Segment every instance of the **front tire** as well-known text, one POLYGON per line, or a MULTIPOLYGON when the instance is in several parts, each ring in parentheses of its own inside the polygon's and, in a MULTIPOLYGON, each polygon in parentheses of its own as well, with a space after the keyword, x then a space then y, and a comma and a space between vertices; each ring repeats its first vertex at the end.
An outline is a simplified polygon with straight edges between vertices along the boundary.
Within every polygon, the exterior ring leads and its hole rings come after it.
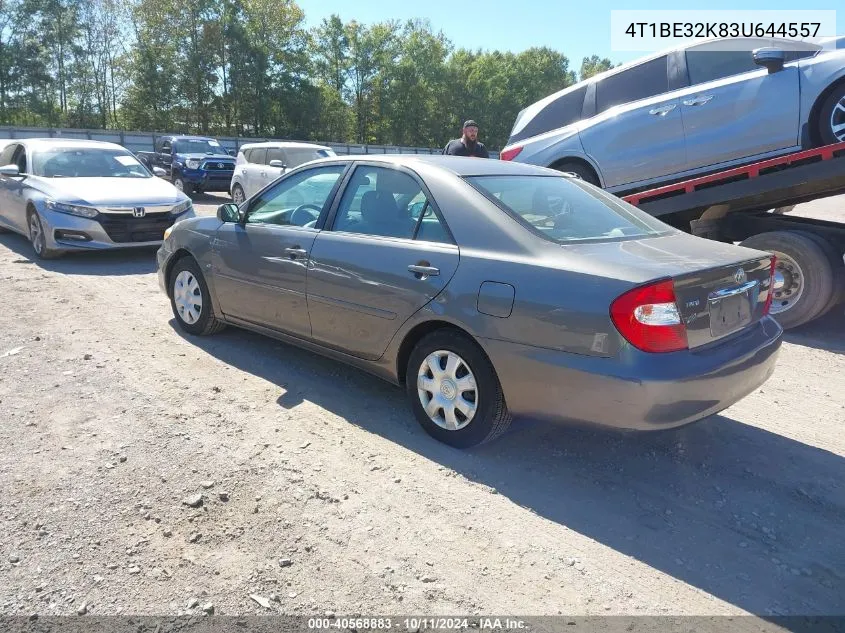
POLYGON ((173 313, 180 328, 191 335, 203 336, 214 334, 225 328, 225 323, 216 318, 213 313, 209 290, 198 264, 192 257, 185 257, 176 262, 171 272, 170 276, 168 292, 170 296, 173 313))
POLYGON ((48 248, 46 239, 46 235, 39 214, 35 211, 31 211, 28 218, 29 238, 34 251, 37 258, 45 260, 57 258, 61 255, 61 251, 48 248))
POLYGON ((564 161, 559 163, 554 164, 552 168, 561 172, 566 172, 575 174, 583 180, 595 186, 600 187, 599 179, 593 170, 582 163, 573 161, 564 161))
POLYGON ((505 402, 501 386, 493 366, 481 348, 468 337, 456 331, 447 329, 433 332, 419 341, 410 356, 406 371, 406 391, 416 418, 425 431, 434 438, 453 447, 465 449, 493 440, 506 431, 512 420, 505 402))
POLYGON ((232 189, 232 199, 234 203, 240 205, 245 201, 245 194, 243 189, 241 185, 236 183, 232 189))
POLYGON ((185 182, 181 175, 176 175, 172 181, 176 189, 190 196, 193 191, 193 186, 190 184, 185 182))
POLYGON ((831 144, 845 141, 845 83, 840 83, 828 96, 825 100, 819 112, 818 127, 818 132, 823 145, 831 144))

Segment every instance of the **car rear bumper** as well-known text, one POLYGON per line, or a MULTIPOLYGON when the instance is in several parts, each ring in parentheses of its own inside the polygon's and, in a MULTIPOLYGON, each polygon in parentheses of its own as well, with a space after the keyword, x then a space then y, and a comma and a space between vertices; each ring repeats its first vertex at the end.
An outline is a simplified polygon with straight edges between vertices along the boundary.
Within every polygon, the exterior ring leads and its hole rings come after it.
POLYGON ((46 236, 48 248, 60 250, 97 250, 153 247, 161 244, 165 230, 177 221, 194 215, 192 211, 175 217, 169 214, 149 215, 143 218, 135 218, 130 215, 112 215, 95 218, 85 218, 41 208, 39 213, 46 236))
POLYGON ((754 391, 768 379, 774 370, 782 339, 782 328, 770 317, 766 317, 746 332, 728 341, 706 349, 668 354, 647 354, 628 348, 620 358, 596 358, 487 339, 482 342, 500 378, 508 407, 514 415, 551 420, 568 420, 627 430, 657 430, 683 425, 714 414, 732 405, 754 391))

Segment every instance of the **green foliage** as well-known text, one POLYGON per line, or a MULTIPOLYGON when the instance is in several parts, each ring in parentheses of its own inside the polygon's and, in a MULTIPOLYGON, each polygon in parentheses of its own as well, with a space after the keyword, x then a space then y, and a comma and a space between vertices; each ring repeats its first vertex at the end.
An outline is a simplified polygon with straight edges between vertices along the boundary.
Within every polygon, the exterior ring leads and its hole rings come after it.
MULTIPOLYGON (((302 11, 293 0, 0 0, 0 124, 123 129, 438 147, 460 135, 460 122, 471 117, 481 124, 481 139, 492 149, 503 147, 519 110, 577 80, 566 56, 549 48, 534 48, 518 53, 458 49, 426 20, 388 21, 367 25, 333 16, 307 32, 302 11)), ((613 66, 609 60, 594 56, 583 60, 579 75, 583 79, 613 66)))

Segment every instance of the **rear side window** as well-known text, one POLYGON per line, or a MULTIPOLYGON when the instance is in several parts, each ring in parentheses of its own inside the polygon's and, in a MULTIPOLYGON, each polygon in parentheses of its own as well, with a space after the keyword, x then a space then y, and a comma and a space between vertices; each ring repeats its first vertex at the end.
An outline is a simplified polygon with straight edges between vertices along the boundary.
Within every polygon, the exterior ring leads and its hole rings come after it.
POLYGON ((752 51, 693 50, 686 51, 686 61, 691 85, 695 85, 761 69, 761 67, 754 63, 752 51))
POLYGON ((509 144, 563 127, 579 121, 582 117, 582 112, 587 86, 585 85, 570 92, 563 94, 545 106, 520 130, 512 134, 508 141, 509 144))
POLYGON ((596 88, 597 112, 602 112, 616 105, 633 102, 662 94, 668 91, 667 56, 662 56, 656 59, 643 63, 629 69, 610 76, 598 82, 596 88))
POLYGON ((612 195, 575 179, 562 176, 472 176, 465 179, 482 194, 535 234, 555 242, 602 241, 649 236, 672 231, 670 227, 612 195))

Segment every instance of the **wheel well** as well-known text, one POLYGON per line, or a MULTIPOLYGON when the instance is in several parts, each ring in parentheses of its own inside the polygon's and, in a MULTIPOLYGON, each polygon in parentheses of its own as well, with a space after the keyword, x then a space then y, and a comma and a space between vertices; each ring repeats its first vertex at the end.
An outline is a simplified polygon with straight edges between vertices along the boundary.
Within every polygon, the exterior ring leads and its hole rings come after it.
POLYGON ((819 134, 818 125, 821 107, 830 94, 839 87, 845 84, 845 75, 826 88, 817 98, 812 107, 808 118, 809 128, 809 137, 814 148, 822 144, 822 140, 819 134))
POLYGON ((575 157, 566 157, 558 160, 552 163, 549 167, 553 169, 559 169, 559 167, 567 163, 574 163, 584 167, 588 171, 593 174, 597 182, 601 182, 596 171, 592 165, 587 161, 581 158, 575 157))
POLYGON ((170 259, 165 270, 165 276, 166 290, 169 297, 170 291, 170 285, 172 271, 176 263, 182 259, 187 258, 193 258, 193 255, 185 249, 178 249, 170 259))
POLYGON ((427 335, 439 330, 450 329, 467 336, 472 339, 471 335, 463 329, 448 322, 434 320, 425 322, 414 327, 407 334, 401 344, 397 356, 397 374, 400 384, 404 384, 406 376, 406 370, 409 358, 413 350, 419 341, 427 335))

